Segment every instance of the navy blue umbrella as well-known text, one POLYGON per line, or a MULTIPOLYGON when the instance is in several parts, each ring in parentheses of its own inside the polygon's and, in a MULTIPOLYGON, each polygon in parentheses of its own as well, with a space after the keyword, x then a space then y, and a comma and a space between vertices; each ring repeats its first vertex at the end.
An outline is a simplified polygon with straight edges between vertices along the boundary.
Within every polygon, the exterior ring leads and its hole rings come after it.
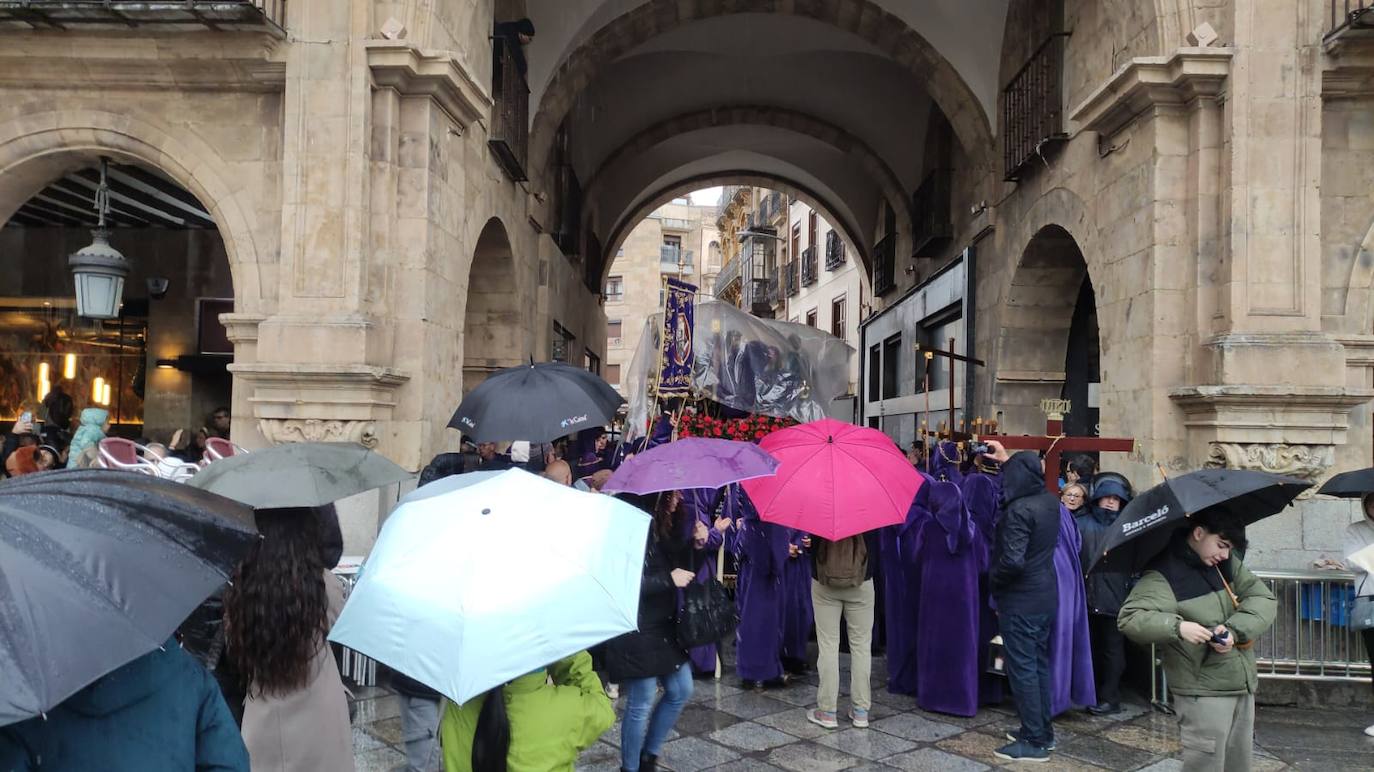
POLYGON ((250 507, 209 492, 143 474, 96 469, 36 473, 0 482, 0 685, 0 726, 42 714, 100 677, 161 646, 196 607, 226 581, 258 537, 250 507))
POLYGON ((1361 498, 1365 495, 1374 491, 1374 468, 1365 468, 1341 473, 1333 476, 1318 490, 1318 494, 1343 498, 1361 498))
POLYGON ((550 362, 521 365, 501 370, 488 377, 464 398, 448 425, 476 441, 528 440, 534 442, 546 442, 584 429, 602 426, 611 420, 625 400, 595 373, 563 363, 550 362))

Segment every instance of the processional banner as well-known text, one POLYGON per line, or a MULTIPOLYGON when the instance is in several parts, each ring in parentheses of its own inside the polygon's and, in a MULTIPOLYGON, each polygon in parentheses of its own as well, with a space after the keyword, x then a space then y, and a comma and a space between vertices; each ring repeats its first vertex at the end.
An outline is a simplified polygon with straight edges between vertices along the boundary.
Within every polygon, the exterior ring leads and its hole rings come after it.
POLYGON ((665 283, 665 307, 661 366, 658 394, 666 397, 689 396, 692 384, 694 311, 694 302, 697 286, 670 277, 665 283))

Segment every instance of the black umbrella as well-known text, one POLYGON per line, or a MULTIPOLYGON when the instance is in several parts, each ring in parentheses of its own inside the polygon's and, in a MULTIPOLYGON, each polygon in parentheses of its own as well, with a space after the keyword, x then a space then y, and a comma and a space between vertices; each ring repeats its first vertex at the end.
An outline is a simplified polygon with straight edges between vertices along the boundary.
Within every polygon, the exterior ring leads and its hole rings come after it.
POLYGON ((197 605, 222 585, 258 537, 249 507, 211 493, 147 475, 98 469, 36 473, 0 482, 0 685, 0 726, 39 715, 107 673, 161 646, 197 605))
POLYGON ((1343 498, 1362 498, 1365 494, 1374 492, 1374 468, 1366 468, 1333 475, 1317 492, 1318 494, 1343 498))
POLYGON ((477 441, 523 440, 545 442, 588 428, 601 426, 610 421, 625 400, 600 377, 586 370, 557 362, 515 366, 496 372, 471 391, 463 400, 448 425, 477 441))
POLYGON ((1224 509, 1233 513, 1248 525, 1282 511, 1311 484, 1301 479, 1256 471, 1225 469, 1206 469, 1171 478, 1135 497, 1116 518, 1104 543, 1104 555, 1098 557, 1089 570, 1135 573, 1141 570, 1164 549, 1175 531, 1188 525, 1188 518, 1206 509, 1224 509))

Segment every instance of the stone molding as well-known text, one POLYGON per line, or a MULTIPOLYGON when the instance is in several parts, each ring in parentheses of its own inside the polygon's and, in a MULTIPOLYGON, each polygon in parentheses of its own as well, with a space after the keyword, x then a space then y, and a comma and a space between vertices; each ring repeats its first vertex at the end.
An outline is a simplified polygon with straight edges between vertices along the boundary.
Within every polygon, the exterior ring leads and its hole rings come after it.
POLYGON ((1292 445, 1280 443, 1262 443, 1250 444, 1223 442, 1212 442, 1204 467, 1253 470, 1296 477, 1315 483, 1333 466, 1335 457, 1333 445, 1292 445))
POLYGON ((487 90, 480 85, 462 61, 446 51, 426 51, 418 49, 403 41, 370 40, 365 44, 367 60, 375 84, 380 87, 394 88, 403 96, 427 96, 463 130, 473 123, 485 119, 494 103, 487 90))
POLYGON ((1332 334, 1333 339, 1344 346, 1347 366, 1352 367, 1359 367, 1374 368, 1374 335, 1350 335, 1332 334))
MULTIPOLYGON (((302 421, 347 422, 389 420, 397 401, 396 390, 410 379, 408 374, 389 368, 357 364, 285 363, 231 363, 229 370, 246 384, 254 417, 263 422, 263 434, 272 440, 273 436, 291 436, 307 431, 302 421)), ((311 424, 310 432, 343 431, 311 424)))
POLYGON ((1230 71, 1234 50, 1226 47, 1183 47, 1170 56, 1137 57, 1119 69, 1101 86, 1070 112, 1069 118, 1083 130, 1095 131, 1104 136, 1112 136, 1134 120, 1138 116, 1159 105, 1185 105, 1200 97, 1215 97, 1221 94, 1230 71))
POLYGON ((261 315, 238 313, 226 313, 219 316, 220 322, 225 326, 227 336, 230 342, 236 345, 257 343, 259 325, 268 317, 261 315))
POLYGON ((1185 424, 1191 433, 1202 433, 1209 443, 1260 444, 1339 445, 1345 443, 1350 410, 1369 401, 1374 395, 1374 389, 1349 387, 1285 385, 1245 385, 1207 385, 1173 389, 1168 396, 1185 412, 1185 424))
POLYGON ((273 445, 295 442, 353 442, 374 449, 378 443, 374 422, 355 420, 295 419, 259 419, 259 428, 263 436, 273 445))

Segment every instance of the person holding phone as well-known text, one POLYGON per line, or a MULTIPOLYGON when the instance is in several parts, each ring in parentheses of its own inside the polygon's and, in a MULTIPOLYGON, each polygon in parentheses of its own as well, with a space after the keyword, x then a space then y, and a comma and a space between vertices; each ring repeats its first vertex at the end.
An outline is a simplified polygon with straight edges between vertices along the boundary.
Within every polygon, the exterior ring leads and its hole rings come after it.
POLYGON ((1250 770, 1252 761, 1254 709, 1258 677, 1253 643, 1274 623, 1278 605, 1270 589, 1244 566, 1236 550, 1243 550, 1246 542, 1244 523, 1229 511, 1213 508, 1189 516, 1188 527, 1177 530, 1165 551, 1153 560, 1128 596, 1118 616, 1119 631, 1138 644, 1155 644, 1161 653, 1180 722, 1184 770, 1250 770))

